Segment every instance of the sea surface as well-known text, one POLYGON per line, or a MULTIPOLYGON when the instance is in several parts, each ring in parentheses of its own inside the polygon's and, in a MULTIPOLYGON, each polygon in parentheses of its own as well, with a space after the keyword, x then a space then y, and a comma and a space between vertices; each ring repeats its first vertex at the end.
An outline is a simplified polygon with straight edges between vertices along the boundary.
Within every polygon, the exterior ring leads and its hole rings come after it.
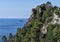
POLYGON ((5 35, 8 37, 10 32, 11 33, 14 35, 16 34, 17 28, 23 27, 24 25, 27 21, 27 19, 0 19, 0 42, 2 42, 2 36, 5 35))

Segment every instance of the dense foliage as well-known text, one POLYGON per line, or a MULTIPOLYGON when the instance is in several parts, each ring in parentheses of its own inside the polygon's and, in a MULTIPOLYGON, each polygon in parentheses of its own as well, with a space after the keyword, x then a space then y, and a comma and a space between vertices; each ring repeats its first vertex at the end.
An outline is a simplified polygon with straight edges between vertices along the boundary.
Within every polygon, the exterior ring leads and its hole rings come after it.
POLYGON ((59 34, 60 30, 60 25, 58 24, 53 24, 55 25, 50 24, 48 25, 47 30, 48 30, 45 38, 42 37, 43 35, 40 30, 44 24, 47 24, 52 21, 53 17, 53 14, 56 13, 58 15, 60 15, 60 8, 56 6, 54 6, 49 2, 47 2, 47 3, 39 5, 35 8, 32 9, 32 13, 33 12, 29 19, 28 20, 28 21, 24 26, 23 28, 18 28, 17 31, 16 35, 13 36, 10 32, 9 38, 7 39, 5 35, 2 37, 2 40, 5 42, 60 42, 60 32, 59 34))

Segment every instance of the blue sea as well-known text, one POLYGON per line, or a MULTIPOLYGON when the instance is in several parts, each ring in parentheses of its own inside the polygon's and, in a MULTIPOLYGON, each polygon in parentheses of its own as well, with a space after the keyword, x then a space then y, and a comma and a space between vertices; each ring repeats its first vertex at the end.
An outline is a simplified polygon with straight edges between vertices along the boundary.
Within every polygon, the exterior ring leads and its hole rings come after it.
POLYGON ((16 34, 17 28, 23 27, 24 25, 27 21, 27 19, 0 19, 0 42, 2 42, 2 36, 5 35, 8 37, 10 32, 11 33, 14 35, 16 34))

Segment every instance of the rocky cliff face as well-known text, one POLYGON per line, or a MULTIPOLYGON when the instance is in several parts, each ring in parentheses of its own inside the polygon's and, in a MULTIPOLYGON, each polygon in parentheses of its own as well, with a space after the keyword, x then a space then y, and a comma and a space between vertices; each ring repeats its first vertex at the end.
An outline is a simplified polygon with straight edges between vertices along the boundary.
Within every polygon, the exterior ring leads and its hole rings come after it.
POLYGON ((26 36, 27 35, 29 36, 26 38, 25 36, 26 40, 28 37, 29 39, 25 42, 58 42, 59 41, 60 42, 59 39, 60 41, 60 33, 59 35, 60 29, 60 14, 59 16, 60 12, 60 8, 56 6, 51 6, 53 5, 49 2, 47 2, 47 3, 39 5, 35 8, 33 9, 32 10, 33 13, 32 14, 28 20, 28 21, 25 26, 26 26, 26 33, 28 33, 24 35, 26 36), (43 37, 44 36, 46 37, 43 37))

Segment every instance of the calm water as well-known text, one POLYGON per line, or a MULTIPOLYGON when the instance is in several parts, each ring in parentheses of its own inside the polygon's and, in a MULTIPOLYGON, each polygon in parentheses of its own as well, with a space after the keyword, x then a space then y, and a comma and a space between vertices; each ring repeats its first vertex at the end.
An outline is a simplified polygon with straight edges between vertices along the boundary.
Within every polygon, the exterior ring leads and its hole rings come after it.
POLYGON ((20 27, 24 26, 25 22, 26 24, 27 19, 0 19, 0 42, 1 42, 1 39, 3 35, 6 35, 8 38, 9 33, 12 33, 14 36, 16 32, 18 27, 20 27))

